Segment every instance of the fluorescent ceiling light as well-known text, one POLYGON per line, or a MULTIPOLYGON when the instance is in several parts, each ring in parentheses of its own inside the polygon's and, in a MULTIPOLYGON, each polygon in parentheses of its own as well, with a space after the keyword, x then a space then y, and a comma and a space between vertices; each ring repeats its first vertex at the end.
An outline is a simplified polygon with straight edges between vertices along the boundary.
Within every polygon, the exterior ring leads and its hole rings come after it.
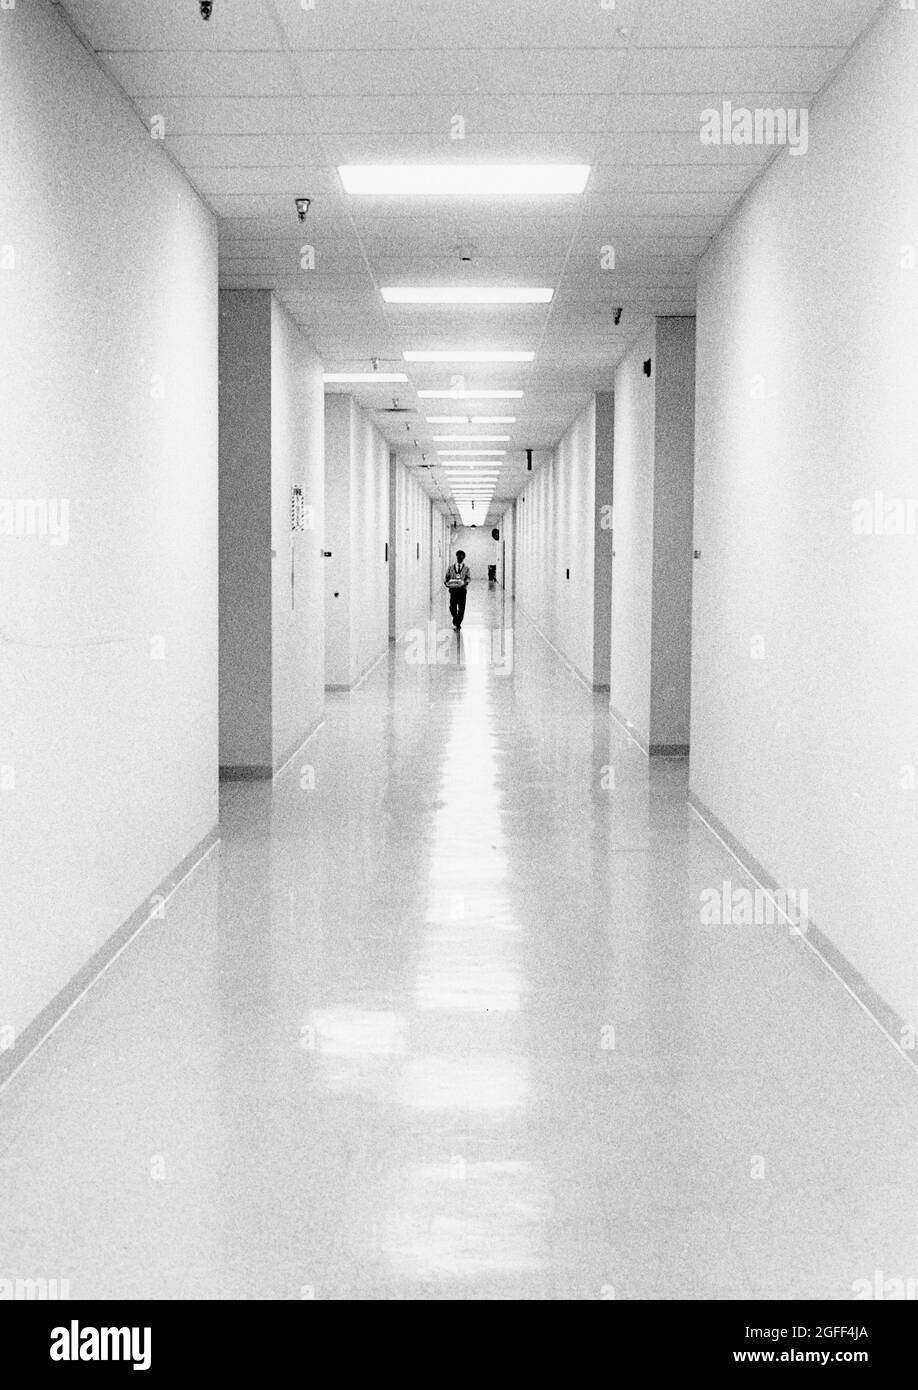
POLYGON ((510 435, 462 434, 448 434, 446 435, 433 435, 433 441, 440 443, 469 442, 483 442, 487 443, 498 442, 509 442, 510 435))
POLYGON ((381 289, 383 300, 388 303, 408 304, 486 305, 491 304, 536 304, 551 303, 554 291, 550 288, 445 286, 424 288, 414 287, 385 287, 381 289))
POLYGON ((326 373, 323 377, 324 383, 403 383, 408 381, 407 374, 401 373, 359 372, 357 373, 326 373))
POLYGON ((337 169, 347 194, 386 196, 431 196, 502 197, 512 196, 573 195, 583 192, 590 170, 589 164, 476 164, 447 163, 443 164, 341 165, 337 169))
POLYGON ((516 417, 486 416, 472 416, 470 423, 475 424, 511 424, 516 423, 516 417))
POLYGON ((525 393, 521 390, 453 390, 417 390, 418 397, 422 399, 521 399, 525 393))
POLYGON ((498 449, 476 449, 472 450, 458 449, 449 449, 447 450, 438 450, 438 456, 449 457, 472 456, 504 456, 507 451, 498 449))
POLYGON ((411 350, 403 353, 404 360, 410 362, 493 362, 497 363, 512 362, 533 362, 536 352, 529 350, 446 350, 424 351, 411 350))

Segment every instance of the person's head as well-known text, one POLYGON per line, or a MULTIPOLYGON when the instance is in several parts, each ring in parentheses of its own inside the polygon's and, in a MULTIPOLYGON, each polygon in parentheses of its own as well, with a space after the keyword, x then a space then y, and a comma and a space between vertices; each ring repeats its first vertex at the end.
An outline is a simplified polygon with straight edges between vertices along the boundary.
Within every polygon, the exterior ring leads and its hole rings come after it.
POLYGON ((467 553, 462 550, 458 550, 456 553, 456 558, 457 562, 461 564, 464 560, 467 553))

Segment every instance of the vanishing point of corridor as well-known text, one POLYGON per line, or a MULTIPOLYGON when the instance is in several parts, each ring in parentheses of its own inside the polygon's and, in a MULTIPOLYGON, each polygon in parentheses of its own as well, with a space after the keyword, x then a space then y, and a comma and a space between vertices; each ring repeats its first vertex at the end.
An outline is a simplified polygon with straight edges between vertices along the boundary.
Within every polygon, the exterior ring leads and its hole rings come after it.
POLYGON ((747 882, 737 862, 687 806, 684 760, 648 760, 500 591, 475 582, 461 639, 450 630, 445 599, 350 692, 331 696, 325 724, 275 782, 225 785, 221 841, 10 1084, 2 1096, 2 1247, 11 1266, 70 1278, 72 1298, 851 1298, 854 1280, 918 1265, 909 1176, 915 1170, 918 1100, 912 1072, 854 1000, 787 927, 703 926, 698 902, 708 884, 747 882))

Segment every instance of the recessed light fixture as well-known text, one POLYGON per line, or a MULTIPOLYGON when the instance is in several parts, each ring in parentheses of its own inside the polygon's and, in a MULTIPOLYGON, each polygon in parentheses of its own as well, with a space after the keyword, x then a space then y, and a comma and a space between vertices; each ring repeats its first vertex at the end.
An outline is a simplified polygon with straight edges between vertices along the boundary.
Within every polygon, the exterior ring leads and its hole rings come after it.
POLYGON ((359 372, 355 373, 326 373, 323 377, 324 383, 403 383, 408 381, 407 375, 403 373, 359 372))
POLYGON ((385 287, 381 289, 383 300, 388 303, 405 304, 482 305, 499 304, 542 304, 551 302, 554 291, 550 288, 445 286, 441 287, 385 287))
POLYGON ((506 451, 499 449, 452 449, 442 450, 437 450, 438 456, 445 457, 466 457, 473 456, 477 457, 498 456, 505 456, 506 451))
POLYGON ((420 390, 416 393, 420 399, 521 399, 525 393, 521 390, 478 390, 452 389, 450 390, 420 390))
POLYGON ((404 360, 410 362, 530 362, 534 360, 535 352, 530 350, 435 350, 433 351, 407 351, 403 353, 404 360))
POLYGON ((487 443, 498 442, 509 442, 510 435, 501 435, 469 434, 465 435, 455 434, 447 435, 433 435, 434 442, 443 443, 479 442, 487 443))
POLYGON ((575 195, 583 192, 591 166, 579 164, 448 164, 338 165, 339 176, 347 194, 384 196, 463 197, 552 196, 575 195))

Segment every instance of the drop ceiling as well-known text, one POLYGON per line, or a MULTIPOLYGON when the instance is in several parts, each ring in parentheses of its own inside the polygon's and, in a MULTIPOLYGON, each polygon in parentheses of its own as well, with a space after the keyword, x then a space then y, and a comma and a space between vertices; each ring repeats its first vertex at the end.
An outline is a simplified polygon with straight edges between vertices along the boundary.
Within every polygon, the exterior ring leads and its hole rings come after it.
POLYGON ((221 287, 272 289, 310 338, 329 371, 405 370, 407 385, 332 387, 353 392, 434 497, 451 504, 426 414, 514 414, 489 521, 495 518, 526 480, 526 447, 543 457, 596 390, 611 389, 615 365, 652 315, 693 313, 697 263, 707 244, 775 152, 767 147, 704 147, 699 138, 699 112, 725 100, 751 107, 808 107, 879 9, 878 0, 573 0, 229 0, 214 0, 212 20, 202 22, 197 0, 69 0, 61 7, 145 120, 163 117, 166 147, 219 219, 221 287), (336 170, 340 163, 449 162, 588 163, 593 170, 583 196, 499 202, 347 197, 336 170), (381 286, 446 284, 551 286, 556 294, 549 305, 467 307, 384 304, 381 286), (534 363, 455 368, 402 362, 406 349, 534 348, 534 363), (416 389, 447 387, 455 370, 473 387, 523 389, 524 399, 510 402, 418 401, 416 389), (294 197, 313 199, 304 225, 297 220, 294 197), (300 268, 302 245, 314 246, 315 269, 300 268), (600 264, 604 246, 615 247, 615 270, 600 264))

